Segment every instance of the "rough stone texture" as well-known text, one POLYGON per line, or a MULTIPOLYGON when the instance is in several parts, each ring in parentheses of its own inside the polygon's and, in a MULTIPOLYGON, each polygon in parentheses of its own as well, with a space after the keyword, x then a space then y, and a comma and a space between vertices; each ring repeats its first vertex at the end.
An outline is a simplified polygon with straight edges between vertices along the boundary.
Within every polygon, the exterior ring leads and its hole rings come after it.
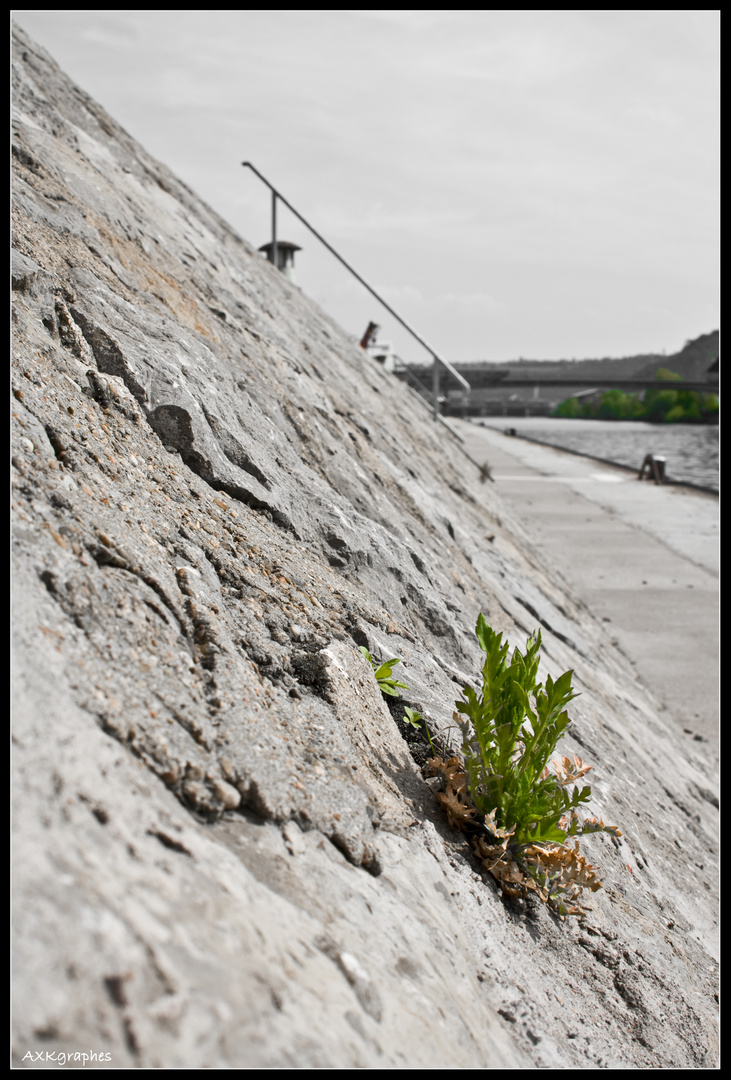
POLYGON ((424 407, 71 82, 21 30, 14 39, 12 446, 14 643, 14 1061, 22 1067, 48 1067, 36 1053, 109 1052, 109 1067, 276 1068, 399 1067, 711 1067, 716 1063, 717 800, 703 755, 682 759, 649 696, 601 626, 552 571, 446 430, 433 426, 424 407), (479 611, 518 644, 539 624, 545 641, 543 674, 575 669, 575 730, 565 745, 594 764, 592 808, 623 830, 624 838, 589 837, 584 848, 602 870, 606 888, 591 897, 587 919, 560 924, 548 910, 505 903, 443 819, 357 645, 403 660, 404 699, 446 733, 461 685, 480 670, 473 625, 479 611))

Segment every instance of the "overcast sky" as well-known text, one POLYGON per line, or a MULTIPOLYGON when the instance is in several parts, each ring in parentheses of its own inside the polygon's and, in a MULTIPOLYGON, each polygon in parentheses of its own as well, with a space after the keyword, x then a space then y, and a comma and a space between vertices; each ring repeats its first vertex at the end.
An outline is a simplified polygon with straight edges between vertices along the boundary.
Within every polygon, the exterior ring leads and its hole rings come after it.
MULTIPOLYGON (((58 11, 16 10, 13 19, 152 154, 164 162, 255 247, 270 240, 269 192, 241 162, 249 159, 369 282, 448 359, 456 361, 601 357, 680 349, 685 341, 719 325, 719 11, 58 11)), ((405 360, 422 361, 427 355, 283 206, 279 209, 279 238, 298 242, 297 283, 355 336, 373 319, 405 360)))

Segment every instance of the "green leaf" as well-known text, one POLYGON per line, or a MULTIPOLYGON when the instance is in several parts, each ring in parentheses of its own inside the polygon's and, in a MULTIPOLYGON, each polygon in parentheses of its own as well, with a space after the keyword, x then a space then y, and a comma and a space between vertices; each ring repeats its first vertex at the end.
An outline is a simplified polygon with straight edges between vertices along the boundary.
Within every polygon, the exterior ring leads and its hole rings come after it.
POLYGON ((374 671, 374 675, 382 692, 388 696, 392 696, 399 697, 396 688, 410 689, 407 685, 392 678, 392 667, 402 661, 398 658, 392 658, 378 665, 373 659, 368 649, 363 646, 359 646, 359 649, 363 655, 370 663, 374 671))
POLYGON ((391 676, 393 666, 401 662, 399 659, 391 659, 383 662, 375 671, 375 677, 378 679, 391 676))
POLYGON ((491 650, 491 646, 495 643, 498 650, 502 639, 502 634, 496 634, 488 624, 481 612, 478 617, 476 629, 476 634, 479 643, 483 651, 489 655, 491 650))

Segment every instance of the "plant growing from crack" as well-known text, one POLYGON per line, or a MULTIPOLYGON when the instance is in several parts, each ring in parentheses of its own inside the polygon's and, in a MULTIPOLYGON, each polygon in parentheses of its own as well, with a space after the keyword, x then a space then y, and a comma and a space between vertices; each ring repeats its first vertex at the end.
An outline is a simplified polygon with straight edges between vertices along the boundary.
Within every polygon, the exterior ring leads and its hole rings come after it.
POLYGON ((418 711, 408 706, 404 706, 404 713, 403 722, 412 726, 416 730, 421 730, 423 718, 418 711))
POLYGON ((393 658, 385 661, 379 665, 365 646, 358 646, 361 652, 371 665, 374 671, 374 676, 384 696, 399 697, 398 688, 409 690, 408 686, 394 678, 392 672, 395 665, 401 663, 400 658, 393 658))
POLYGON ((435 757, 438 753, 433 743, 426 719, 416 710, 408 706, 404 706, 404 715, 401 722, 405 725, 409 725, 416 731, 421 732, 422 727, 432 753, 435 757))
MULTIPOLYGON (((408 686, 394 678, 392 673, 394 664, 402 663, 400 659, 394 658, 386 661, 380 665, 375 661, 367 648, 363 646, 358 646, 361 652, 371 665, 374 671, 374 675, 384 696, 399 698, 398 689, 410 690, 408 686)), ((402 723, 416 731, 421 731, 422 725, 433 755, 436 753, 426 721, 417 710, 409 706, 403 705, 404 713, 401 719, 402 723)))
POLYGON ((467 685, 453 715, 461 731, 463 759, 434 757, 428 764, 431 772, 441 778, 441 791, 436 794, 451 823, 470 834, 474 852, 509 896, 523 896, 532 890, 562 916, 584 913, 573 903, 585 887, 594 892, 602 886, 594 867, 589 865, 579 851, 578 836, 600 831, 621 835, 618 829, 592 817, 580 821, 577 809, 591 798, 590 786, 576 787, 576 782, 592 768, 575 756, 556 762, 549 759, 571 723, 565 707, 576 695, 572 688, 572 671, 567 671, 554 682, 549 675, 544 684, 537 682, 541 632, 527 639, 525 654, 516 647, 508 662, 508 647, 480 613, 475 632, 485 656, 480 694, 467 685))

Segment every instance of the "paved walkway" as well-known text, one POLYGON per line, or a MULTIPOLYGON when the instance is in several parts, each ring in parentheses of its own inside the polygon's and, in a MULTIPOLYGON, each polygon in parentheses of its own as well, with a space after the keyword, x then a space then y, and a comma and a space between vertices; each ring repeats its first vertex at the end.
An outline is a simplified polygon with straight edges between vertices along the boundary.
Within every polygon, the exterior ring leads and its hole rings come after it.
POLYGON ((608 622, 623 652, 632 658, 639 676, 663 704, 696 756, 706 742, 708 764, 715 770, 718 757, 719 709, 719 499, 680 486, 660 487, 651 482, 638 482, 631 472, 465 422, 451 421, 465 439, 465 449, 478 463, 488 462, 496 485, 536 542, 600 619, 608 622))

